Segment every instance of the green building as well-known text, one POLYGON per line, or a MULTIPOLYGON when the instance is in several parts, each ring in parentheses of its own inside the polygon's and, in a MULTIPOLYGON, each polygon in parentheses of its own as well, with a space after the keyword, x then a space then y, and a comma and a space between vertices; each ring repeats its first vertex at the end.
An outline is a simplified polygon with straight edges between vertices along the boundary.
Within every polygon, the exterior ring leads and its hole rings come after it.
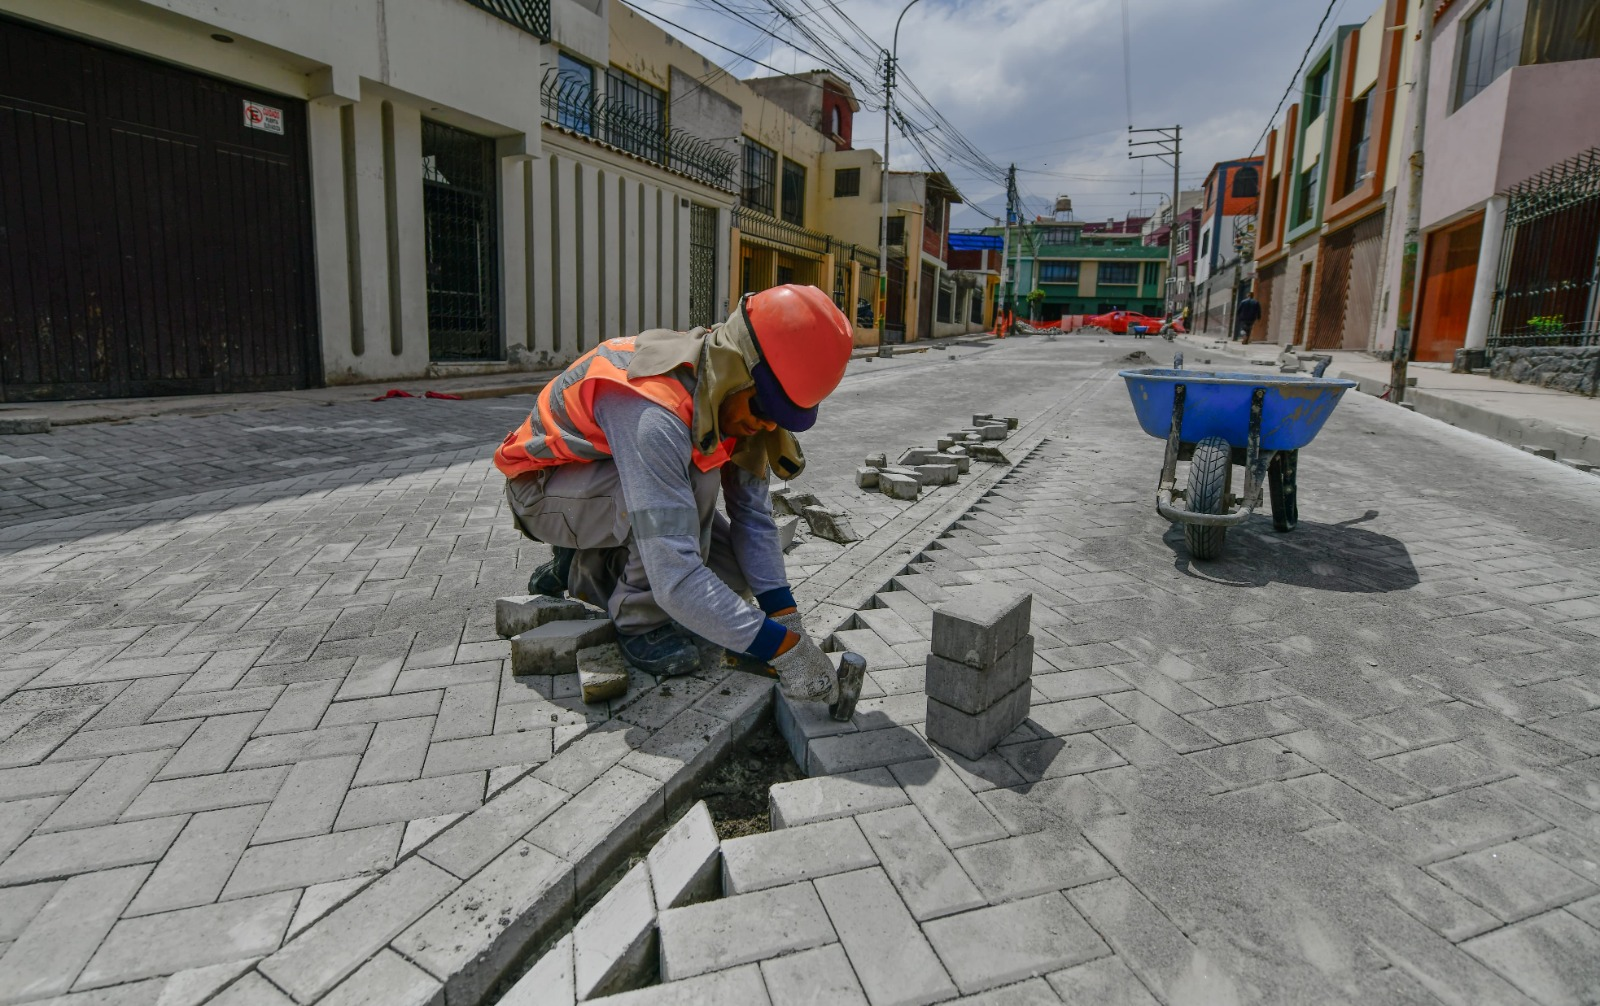
MULTIPOLYGON (((1165 246, 1145 246, 1136 227, 1132 232, 1099 229, 1106 225, 1069 221, 1037 221, 1012 227, 1008 265, 1016 270, 1015 292, 1007 290, 1008 300, 1023 317, 1030 316, 1027 297, 1036 289, 1044 294, 1033 316, 1046 321, 1073 315, 1091 315, 1121 309, 1159 317, 1164 311, 1168 250, 1165 246)), ((1003 228, 986 228, 985 234, 1003 234, 1003 228)))

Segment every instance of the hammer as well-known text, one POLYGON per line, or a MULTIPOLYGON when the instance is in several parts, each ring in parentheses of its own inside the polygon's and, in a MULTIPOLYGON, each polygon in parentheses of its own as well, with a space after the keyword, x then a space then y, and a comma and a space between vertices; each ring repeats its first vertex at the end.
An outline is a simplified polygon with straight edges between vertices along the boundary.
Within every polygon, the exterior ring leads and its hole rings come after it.
POLYGON ((837 701, 830 705, 830 715, 836 721, 847 722, 852 718, 861 690, 867 668, 867 663, 863 655, 847 650, 841 657, 837 679, 839 696, 837 701))

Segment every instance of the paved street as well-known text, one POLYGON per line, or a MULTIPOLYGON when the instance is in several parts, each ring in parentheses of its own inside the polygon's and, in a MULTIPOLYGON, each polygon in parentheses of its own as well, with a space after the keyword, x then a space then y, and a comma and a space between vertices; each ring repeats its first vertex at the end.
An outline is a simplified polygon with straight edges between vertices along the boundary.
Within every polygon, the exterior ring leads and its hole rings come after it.
MULTIPOLYGON (((1284 537, 1262 518, 1231 534, 1225 561, 1197 566, 1151 504, 1161 445, 1138 431, 1113 361, 1133 349, 1170 353, 1167 343, 1091 337, 1027 339, 857 363, 805 443, 812 467, 796 484, 854 512, 867 532, 930 513, 954 528, 908 567, 859 585, 869 601, 837 638, 873 659, 873 681, 851 730, 810 739, 814 775, 786 797, 823 809, 747 842, 770 896, 817 906, 809 942, 675 970, 784 1003, 811 960, 841 983, 835 1002, 929 1002, 987 991, 991 1002, 1587 1002, 1600 984, 1600 500, 1600 480, 1358 396, 1349 396, 1301 462, 1301 529, 1284 537), (1034 591, 1035 662, 1031 721, 982 763, 965 763, 923 744, 921 656, 945 586, 1012 581, 1034 591), (908 508, 853 488, 862 455, 930 442, 977 411, 1019 416, 1043 438, 1025 464, 975 505, 947 488, 908 508), (807 843, 837 843, 853 827, 862 856, 806 856, 807 843), (866 809, 838 796, 850 785, 877 795, 866 809)), ((499 855, 577 862, 545 823, 456 858, 419 849, 545 786, 582 794, 548 770, 620 719, 644 752, 668 718, 584 709, 553 680, 511 679, 492 599, 519 591, 544 551, 511 531, 488 453, 528 399, 471 402, 381 402, 60 429, 46 437, 0 438, 7 489, 0 626, 0 1002, 146 1003, 358 1001, 350 972, 419 975, 434 991, 455 963, 440 939, 401 932, 499 855), (349 929, 339 910, 381 890, 399 915, 349 929)), ((801 594, 854 553, 807 539, 789 557, 801 594)), ((694 959, 663 916, 663 964, 694 959)), ((674 698, 715 715, 711 680, 674 698)), ((738 912, 742 893, 694 910, 738 912)))

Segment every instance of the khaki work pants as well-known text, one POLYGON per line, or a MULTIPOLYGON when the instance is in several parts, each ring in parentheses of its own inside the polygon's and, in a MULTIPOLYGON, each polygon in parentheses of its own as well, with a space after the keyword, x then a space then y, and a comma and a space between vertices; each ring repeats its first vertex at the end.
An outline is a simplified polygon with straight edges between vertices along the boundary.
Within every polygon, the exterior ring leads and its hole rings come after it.
MULTIPOLYGON (((518 527, 527 537, 554 546, 576 550, 567 584, 570 595, 606 609, 620 633, 638 635, 667 623, 671 617, 657 604, 644 569, 638 541, 628 517, 614 460, 569 463, 507 479, 507 500, 518 527)), ((720 490, 720 470, 694 471, 690 472, 698 516, 700 559, 734 591, 749 600, 749 586, 732 550, 728 519, 715 508, 720 490)))

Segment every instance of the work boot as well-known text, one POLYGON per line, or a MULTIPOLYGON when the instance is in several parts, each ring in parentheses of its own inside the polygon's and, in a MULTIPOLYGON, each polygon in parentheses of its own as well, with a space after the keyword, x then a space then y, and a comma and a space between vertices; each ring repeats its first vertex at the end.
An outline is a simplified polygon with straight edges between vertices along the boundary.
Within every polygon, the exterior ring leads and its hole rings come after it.
POLYGON ((695 637, 671 622, 637 635, 618 634, 618 642, 628 665, 657 677, 691 674, 700 668, 700 655, 695 637))
POLYGON ((536 568, 529 581, 528 594, 549 596, 559 598, 566 594, 570 569, 576 550, 552 546, 553 556, 550 560, 536 568))

